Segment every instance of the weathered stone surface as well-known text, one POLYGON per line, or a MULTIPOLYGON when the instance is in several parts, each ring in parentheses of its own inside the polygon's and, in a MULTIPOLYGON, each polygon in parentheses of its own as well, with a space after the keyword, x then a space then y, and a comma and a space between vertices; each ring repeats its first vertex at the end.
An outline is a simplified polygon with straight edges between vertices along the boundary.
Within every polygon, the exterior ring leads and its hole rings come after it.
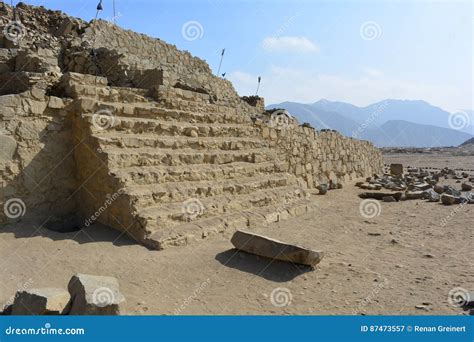
POLYGON ((396 202, 398 201, 394 198, 396 197, 390 196, 384 196, 382 199, 383 202, 391 203, 392 202, 396 202))
POLYGON ((444 205, 454 205, 456 202, 456 197, 447 194, 443 194, 442 196, 441 194, 441 200, 444 205))
POLYGON ((384 197, 391 197, 395 198, 396 201, 400 201, 402 196, 402 192, 365 192, 358 195, 358 196, 363 199, 372 199, 383 200, 384 197))
POLYGON ((445 194, 457 197, 462 195, 460 191, 456 189, 451 186, 445 186, 444 189, 444 194, 445 194))
MULTIPOLYGON (((383 170, 381 152, 368 142, 345 137, 334 131, 317 131, 290 118, 282 122, 289 127, 275 127, 271 114, 264 111, 264 99, 242 100, 230 82, 214 75, 207 63, 160 40, 122 29, 104 21, 87 22, 70 18, 59 12, 22 4, 15 9, 28 28, 21 51, 7 50, 12 66, 0 73, 0 83, 20 85, 14 95, 0 96, 0 125, 15 142, 18 158, 4 167, 9 172, 0 172, 0 181, 9 186, 9 193, 19 193, 29 206, 24 220, 31 218, 43 222, 50 217, 61 219, 76 214, 84 221, 91 217, 118 230, 125 230, 135 240, 152 248, 185 244, 227 230, 229 216, 240 222, 239 227, 255 226, 259 218, 268 223, 304 213, 311 209, 305 191, 324 183, 335 189, 357 177, 367 177, 383 170), (202 203, 190 207, 206 215, 183 215, 182 203, 194 198, 202 203), (192 220, 199 227, 213 228, 189 232, 188 222, 192 220), (158 231, 167 243, 149 243, 158 231), (108 201, 123 188, 125 193, 108 201), (91 56, 91 41, 96 53, 91 56)), ((0 21, 11 20, 1 12, 0 21)), ((58 229, 53 219, 48 225, 58 229)))
POLYGON ((399 164, 393 163, 390 166, 390 173, 395 176, 399 176, 403 175, 403 164, 399 164))
POLYGON ((1 309, 0 310, 0 316, 11 315, 12 313, 13 304, 8 304, 10 305, 7 305, 1 309))
POLYGON ((76 274, 71 279, 68 285, 68 289, 71 297, 71 307, 68 315, 116 315, 120 314, 120 306, 125 300, 119 289, 117 278, 100 276, 80 274, 76 274))
POLYGON ((423 191, 426 190, 431 189, 432 186, 430 184, 426 183, 418 183, 420 184, 415 184, 415 189, 419 191, 423 191))
POLYGON ((67 290, 55 288, 43 288, 39 289, 34 289, 21 291, 16 294, 12 309, 12 315, 60 315, 66 312, 70 297, 70 296, 67 290))
POLYGON ((430 189, 425 191, 424 192, 424 198, 425 198, 430 202, 439 202, 440 200, 440 195, 432 189, 430 189))
POLYGON ((258 255, 269 258, 296 263, 305 265, 314 266, 320 262, 324 256, 323 252, 312 250, 307 248, 289 244, 260 235, 248 232, 240 231, 236 231, 231 240, 232 244, 238 249, 249 253, 258 255))
POLYGON ((462 191, 472 191, 473 187, 471 184, 466 183, 462 183, 461 188, 462 186, 462 191))
POLYGON ((0 148, 1 146, 0 155, 0 166, 5 164, 5 163, 10 161, 13 157, 15 153, 17 146, 17 142, 12 137, 0 134, 0 148))
POLYGON ((424 197, 424 192, 422 191, 407 191, 405 195, 407 200, 414 200, 423 199, 424 197))
POLYGON ((328 185, 326 184, 322 184, 317 187, 318 191, 319 189, 319 194, 322 195, 323 195, 327 194, 328 189, 328 185))

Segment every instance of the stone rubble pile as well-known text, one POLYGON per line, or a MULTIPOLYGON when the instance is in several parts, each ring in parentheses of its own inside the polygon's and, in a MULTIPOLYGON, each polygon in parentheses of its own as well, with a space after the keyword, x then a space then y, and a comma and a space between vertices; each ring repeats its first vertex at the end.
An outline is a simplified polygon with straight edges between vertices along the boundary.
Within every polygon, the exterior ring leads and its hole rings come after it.
POLYGON ((373 177, 368 177, 365 182, 357 182, 356 186, 362 189, 373 191, 388 190, 391 192, 364 192, 358 195, 361 198, 370 198, 380 200, 386 202, 396 202, 406 200, 426 200, 429 202, 440 202, 446 205, 462 204, 465 203, 474 204, 474 193, 472 192, 474 178, 469 176, 467 172, 459 173, 452 169, 446 168, 439 170, 428 170, 421 168, 407 167, 407 173, 404 173, 404 169, 402 164, 390 164, 390 174, 386 173, 381 176, 374 174, 373 177), (458 189, 450 185, 441 185, 440 181, 449 179, 454 180, 462 185, 458 189))
POLYGON ((117 279, 110 277, 80 274, 76 274, 71 279, 68 285, 68 290, 57 288, 49 288, 29 289, 18 291, 14 296, 13 303, 6 306, 0 313, 0 315, 120 315, 120 305, 126 300, 120 291, 117 279))

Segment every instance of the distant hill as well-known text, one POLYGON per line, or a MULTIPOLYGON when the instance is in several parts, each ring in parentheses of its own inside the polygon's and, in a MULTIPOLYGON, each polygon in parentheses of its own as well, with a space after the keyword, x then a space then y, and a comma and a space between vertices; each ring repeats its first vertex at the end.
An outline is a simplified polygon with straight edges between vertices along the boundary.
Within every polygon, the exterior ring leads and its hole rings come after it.
POLYGON ((377 133, 362 134, 362 137, 373 142, 376 145, 380 147, 444 147, 457 146, 467 139, 472 138, 472 135, 457 130, 429 125, 423 125, 401 120, 391 120, 382 125, 379 130, 374 131, 377 133))
POLYGON ((474 145, 474 138, 472 138, 468 140, 461 144, 460 146, 474 145))
POLYGON ((285 102, 267 106, 267 108, 284 108, 297 118, 300 123, 307 122, 317 129, 335 129, 344 135, 371 141, 377 146, 382 147, 436 147, 457 146, 474 136, 472 134, 449 128, 449 119, 450 113, 422 101, 385 100, 363 108, 342 102, 334 102, 326 100, 321 100, 312 104, 304 104, 293 102, 285 102), (405 120, 400 118, 410 118, 405 120), (434 123, 439 122, 439 126, 434 123), (432 116, 433 120, 428 119, 432 116))
POLYGON ((348 116, 352 119, 362 123, 372 117, 375 125, 381 125, 386 122, 392 120, 401 120, 415 123, 432 125, 441 127, 450 128, 449 123, 449 119, 450 113, 445 111, 440 108, 431 105, 425 101, 415 100, 399 100, 389 99, 378 102, 365 107, 359 107, 343 102, 334 102, 324 99, 312 104, 316 108, 336 112, 348 116))
POLYGON ((283 102, 283 103, 267 106, 267 108, 284 108, 297 118, 300 123, 308 122, 313 127, 319 130, 324 129, 337 129, 342 135, 351 136, 354 131, 361 125, 358 122, 336 112, 331 112, 315 108, 311 105, 292 102, 283 102))

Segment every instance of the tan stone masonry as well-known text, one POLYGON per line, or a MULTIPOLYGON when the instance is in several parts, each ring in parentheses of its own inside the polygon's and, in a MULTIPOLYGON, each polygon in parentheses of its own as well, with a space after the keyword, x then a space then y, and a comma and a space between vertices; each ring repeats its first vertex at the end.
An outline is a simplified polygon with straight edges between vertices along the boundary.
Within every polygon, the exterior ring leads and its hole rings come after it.
MULTIPOLYGON (((18 11, 28 33, 16 46, 0 33, 0 79, 4 80, 0 98, 0 179, 2 183, 0 202, 3 209, 8 200, 17 199, 25 204, 25 213, 15 218, 1 210, 0 222, 7 223, 20 219, 47 226, 53 223, 87 225, 97 221, 124 232, 149 248, 158 249, 191 243, 228 230, 246 229, 290 218, 313 209, 308 189, 330 181, 336 184, 382 171, 381 153, 369 143, 344 137, 335 132, 320 132, 293 124, 279 128, 262 119, 263 99, 250 99, 253 106, 240 98, 230 82, 214 76, 205 62, 162 41, 122 29, 105 22, 86 23, 53 11, 22 5, 18 11)), ((0 22, 6 26, 11 18, 11 8, 0 3, 0 22)))

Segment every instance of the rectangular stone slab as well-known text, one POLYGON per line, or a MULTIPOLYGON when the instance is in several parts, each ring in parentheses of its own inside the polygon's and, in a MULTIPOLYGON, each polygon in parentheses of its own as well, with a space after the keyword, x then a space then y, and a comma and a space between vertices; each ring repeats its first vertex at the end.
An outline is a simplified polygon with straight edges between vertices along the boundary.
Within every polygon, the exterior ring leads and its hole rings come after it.
POLYGON ((358 195, 360 198, 365 199, 370 199, 383 200, 384 197, 392 196, 393 197, 398 201, 400 201, 402 197, 402 192, 363 192, 358 195))
POLYGON ((289 244, 257 234, 238 230, 234 234, 230 242, 238 249, 253 254, 278 260, 291 262, 310 266, 314 266, 320 262, 324 256, 323 252, 313 250, 303 247, 289 244))

